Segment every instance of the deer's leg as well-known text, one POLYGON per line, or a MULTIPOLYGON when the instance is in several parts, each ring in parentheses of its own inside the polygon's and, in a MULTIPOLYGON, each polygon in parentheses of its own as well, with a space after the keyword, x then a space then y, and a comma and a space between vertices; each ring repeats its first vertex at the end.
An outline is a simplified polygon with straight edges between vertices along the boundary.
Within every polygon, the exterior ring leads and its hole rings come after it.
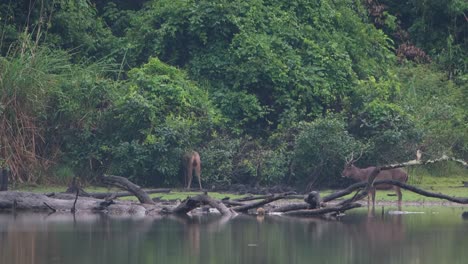
POLYGON ((193 168, 191 164, 188 167, 187 171, 187 175, 188 181, 187 189, 190 189, 191 185, 192 178, 193 168))
POLYGON ((398 198, 398 203, 399 207, 401 207, 402 197, 402 195, 401 188, 397 186, 395 186, 395 190, 397 194, 398 198))
POLYGON ((375 206, 375 201, 376 191, 375 187, 370 189, 370 194, 372 197, 372 208, 376 207, 375 206))
POLYGON ((201 168, 199 163, 195 168, 195 173, 198 179, 199 183, 200 190, 202 190, 201 179, 201 168))

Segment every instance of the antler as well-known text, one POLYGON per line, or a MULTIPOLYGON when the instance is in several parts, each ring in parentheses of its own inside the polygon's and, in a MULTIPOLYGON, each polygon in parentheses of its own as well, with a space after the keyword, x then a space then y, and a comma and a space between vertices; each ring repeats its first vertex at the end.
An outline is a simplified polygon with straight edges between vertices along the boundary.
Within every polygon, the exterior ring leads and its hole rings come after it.
POLYGON ((353 162, 354 152, 351 152, 350 156, 346 157, 345 158, 345 163, 348 164, 352 164, 353 162))
POLYGON ((361 148, 359 156, 355 159, 354 158, 354 152, 355 151, 351 152, 349 159, 347 158, 349 157, 345 157, 345 160, 346 164, 352 164, 358 160, 362 157, 364 151, 361 148))

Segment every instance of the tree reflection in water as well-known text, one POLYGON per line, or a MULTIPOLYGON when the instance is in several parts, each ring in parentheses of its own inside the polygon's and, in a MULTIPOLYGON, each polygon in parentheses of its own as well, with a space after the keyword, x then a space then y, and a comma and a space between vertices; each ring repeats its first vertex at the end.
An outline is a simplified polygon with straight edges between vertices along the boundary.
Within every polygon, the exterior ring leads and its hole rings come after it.
POLYGON ((326 263, 375 263, 376 258, 381 263, 464 263, 468 256, 467 222, 460 217, 463 208, 443 208, 443 212, 436 214, 429 211, 425 214, 415 215, 392 215, 363 210, 352 211, 338 222, 311 218, 292 218, 281 216, 268 216, 261 217, 240 215, 234 218, 222 217, 218 215, 204 215, 185 217, 140 218, 136 219, 97 215, 77 214, 74 221, 71 214, 53 214, 48 216, 41 214, 0 214, 0 263, 16 264, 33 263, 65 263, 69 264, 98 263, 169 263, 309 263, 313 262, 326 263))

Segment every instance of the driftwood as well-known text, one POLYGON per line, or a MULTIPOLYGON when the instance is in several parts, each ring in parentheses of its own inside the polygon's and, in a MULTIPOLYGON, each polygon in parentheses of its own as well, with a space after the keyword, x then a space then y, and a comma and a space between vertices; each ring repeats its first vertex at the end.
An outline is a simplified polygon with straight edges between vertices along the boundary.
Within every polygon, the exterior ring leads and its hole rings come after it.
MULTIPOLYGON (((86 193, 91 197, 99 199, 104 199, 108 197, 120 198, 121 197, 133 196, 135 195, 131 192, 117 192, 111 193, 107 192, 102 192, 98 193, 86 193)), ((142 190, 148 194, 161 193, 170 193, 171 191, 171 189, 165 188, 162 188, 158 189, 154 189, 142 190)))
POLYGON ((319 209, 305 210, 297 210, 286 212, 285 211, 284 215, 293 216, 318 216, 327 214, 335 212, 338 213, 346 211, 354 208, 361 207, 361 205, 357 203, 350 203, 342 206, 330 207, 328 207, 319 209))
POLYGON ((201 194, 194 197, 189 197, 180 204, 175 208, 170 211, 171 213, 178 214, 185 214, 204 204, 207 204, 216 209, 223 215, 228 216, 235 216, 237 213, 233 210, 227 207, 220 201, 214 199, 210 197, 206 194, 201 194))
POLYGON ((297 210, 309 209, 310 205, 306 203, 292 203, 294 204, 289 204, 274 208, 271 210, 269 211, 272 212, 285 212, 297 210))
POLYGON ((264 205, 278 200, 283 199, 292 193, 284 193, 282 194, 278 194, 272 195, 260 201, 247 204, 240 206, 233 207, 233 211, 234 209, 237 213, 238 212, 244 213, 251 209, 258 208, 264 205))
POLYGON ((228 199, 230 198, 228 197, 221 199, 221 201, 227 206, 239 206, 244 205, 244 203, 228 199))
POLYGON ((447 200, 451 202, 462 204, 468 204, 468 198, 458 197, 454 197, 446 195, 439 193, 431 192, 403 183, 392 180, 380 180, 374 182, 374 185, 383 184, 390 184, 398 186, 401 188, 417 193, 424 196, 429 197, 437 198, 447 200))
MULTIPOLYGON (((373 183, 374 185, 387 184, 395 185, 399 187, 419 194, 424 196, 429 197, 437 198, 447 200, 456 203, 464 204, 468 204, 468 198, 456 197, 445 195, 440 193, 430 192, 416 187, 411 185, 393 180, 378 180, 373 183)), ((334 193, 327 196, 323 198, 323 202, 326 202, 340 198, 349 194, 357 190, 363 189, 367 186, 368 182, 360 182, 354 184, 343 190, 334 193)), ((362 197, 363 198, 366 196, 362 197)))
POLYGON ((231 201, 238 202, 243 202, 255 200, 267 199, 268 198, 272 196, 270 195, 265 195, 257 196, 250 195, 236 199, 234 199, 231 201))
POLYGON ((452 161, 456 162, 460 164, 466 169, 468 169, 468 163, 461 159, 459 159, 445 155, 441 157, 436 159, 428 160, 413 160, 406 162, 400 163, 381 166, 380 167, 381 170, 387 170, 397 168, 412 166, 419 165, 424 165, 431 164, 443 161, 452 161))
POLYGON ((104 175, 104 177, 101 177, 101 181, 104 183, 118 187, 127 190, 135 195, 141 203, 146 204, 154 204, 154 202, 146 192, 139 186, 133 183, 126 178, 119 176, 108 175, 104 175))
POLYGON ((85 211, 106 212, 111 214, 134 215, 144 216, 146 211, 145 207, 141 205, 125 201, 117 201, 111 205, 102 207, 103 200, 83 197, 75 201, 73 200, 65 200, 52 198, 45 195, 26 192, 6 191, 0 193, 0 211, 9 210, 22 210, 45 211, 52 211, 71 212, 73 207, 77 211, 85 211))
POLYGON ((286 197, 289 198, 293 197, 296 199, 301 198, 303 199, 305 203, 295 203, 289 204, 275 208, 272 209, 271 212, 285 212, 299 210, 312 209, 316 209, 320 207, 322 203, 319 192, 315 191, 313 191, 308 194, 304 196, 293 195, 286 197))

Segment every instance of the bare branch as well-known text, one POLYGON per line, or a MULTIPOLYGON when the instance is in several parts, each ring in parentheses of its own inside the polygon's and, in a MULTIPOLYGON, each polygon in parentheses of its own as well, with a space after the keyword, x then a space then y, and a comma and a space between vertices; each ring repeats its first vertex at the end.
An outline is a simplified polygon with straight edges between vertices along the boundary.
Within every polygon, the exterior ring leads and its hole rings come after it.
POLYGON ((413 160, 401 163, 387 165, 381 166, 380 167, 381 170, 388 170, 396 168, 411 166, 418 165, 424 165, 431 164, 443 161, 448 161, 450 160, 459 163, 465 167, 463 168, 468 168, 468 163, 463 160, 452 157, 446 156, 448 155, 443 155, 443 156, 437 159, 422 161, 424 160, 413 160))
POLYGON ((214 199, 210 197, 206 194, 201 194, 194 197, 189 197, 180 204, 175 208, 168 212, 170 213, 179 214, 186 214, 196 208, 203 204, 208 204, 213 207, 217 209, 222 215, 233 216, 238 215, 235 211, 231 209, 226 207, 222 202, 214 199))
POLYGON ((241 206, 231 208, 237 212, 246 212, 250 209, 257 208, 266 204, 282 199, 286 197, 290 194, 293 194, 288 192, 289 193, 277 194, 273 195, 263 200, 256 202, 251 203, 241 206))
POLYGON ((140 203, 149 204, 154 204, 154 202, 144 190, 139 186, 133 183, 127 179, 123 177, 110 175, 106 175, 100 179, 105 183, 124 189, 132 193, 137 197, 140 202, 140 203))
POLYGON ((300 210, 285 212, 284 215, 293 216, 320 216, 328 213, 337 212, 343 212, 354 208, 361 207, 361 205, 357 203, 351 203, 342 206, 332 207, 328 207, 319 209, 307 210, 300 210))
MULTIPOLYGON (((397 186, 406 190, 414 192, 424 196, 448 200, 449 201, 462 204, 468 204, 468 198, 458 197, 454 197, 446 195, 439 193, 430 192, 413 186, 408 184, 393 180, 378 180, 374 181, 373 185, 389 184, 397 186)), ((332 194, 327 196, 323 198, 323 202, 328 202, 344 196, 349 194, 356 190, 365 188, 369 182, 360 182, 355 184, 354 184, 345 189, 332 194)))

